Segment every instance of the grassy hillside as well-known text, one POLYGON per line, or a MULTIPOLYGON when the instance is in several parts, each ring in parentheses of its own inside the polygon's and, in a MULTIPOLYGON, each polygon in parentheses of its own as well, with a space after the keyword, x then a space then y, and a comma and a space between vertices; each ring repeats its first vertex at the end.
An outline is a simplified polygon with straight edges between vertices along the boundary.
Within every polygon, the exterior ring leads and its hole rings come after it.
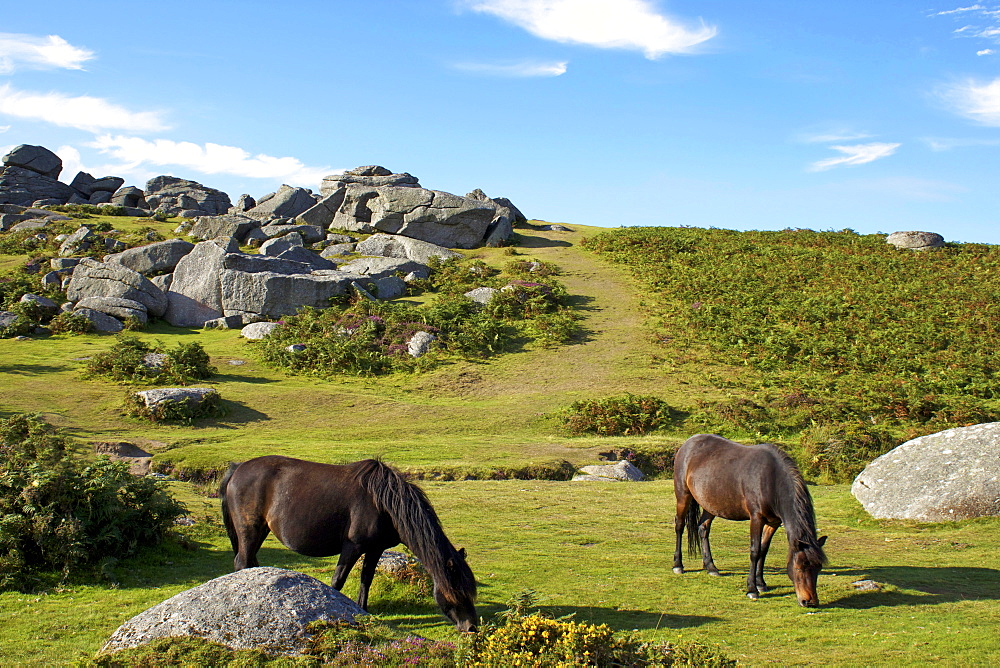
MULTIPOLYGON (((886 248, 883 238, 843 233, 743 233, 682 229, 544 231, 537 225, 520 229, 516 257, 554 263, 581 318, 583 336, 566 346, 521 345, 506 354, 475 361, 456 360, 427 372, 376 377, 292 375, 264 365, 236 331, 180 329, 158 323, 137 336, 168 345, 199 341, 220 373, 205 383, 219 389, 230 411, 225 418, 186 425, 153 425, 123 415, 124 386, 81 376, 85 358, 115 346, 114 336, 96 335, 0 339, 0 415, 38 411, 81 441, 130 441, 152 449, 160 466, 193 472, 222 468, 227 462, 273 452, 335 463, 374 455, 428 477, 457 478, 528 474, 553 462, 595 463, 599 453, 618 448, 668 451, 693 433, 712 430, 740 440, 772 440, 787 448, 819 479, 836 480, 862 457, 911 435, 995 417, 995 248, 965 245, 922 255, 886 248), (665 428, 643 437, 567 436, 557 415, 574 402, 627 393, 663 398, 678 415, 665 428)), ((829 535, 830 566, 820 576, 821 609, 798 609, 784 568, 784 537, 779 533, 770 558, 768 581, 777 589, 754 604, 741 595, 748 560, 746 523, 717 522, 713 544, 724 578, 671 574, 673 492, 669 480, 629 485, 526 480, 423 482, 453 542, 466 547, 481 587, 481 612, 488 617, 524 588, 538 590, 544 609, 655 638, 709 641, 749 664, 995 663, 1000 661, 993 630, 1000 621, 1000 573, 991 566, 1000 544, 1000 519, 940 525, 871 521, 843 485, 813 487, 820 531, 829 535), (852 581, 875 579, 878 591, 858 591, 852 581)), ((0 656, 13 665, 64 664, 94 651, 119 623, 148 606, 231 569, 231 554, 216 517, 215 501, 194 495, 190 485, 172 483, 200 521, 186 533, 195 551, 171 545, 118 568, 119 587, 84 579, 42 594, 0 593, 5 630, 0 656)), ((452 638, 454 633, 429 600, 414 603, 384 584, 372 597, 375 613, 430 638, 452 638)), ((298 569, 329 581, 335 560, 306 559, 283 549, 270 538, 260 562, 298 569)), ((466 252, 497 268, 512 260, 506 249, 482 249, 466 252)), ((0 256, 0 268, 22 265, 29 254, 0 256)), ((152 223, 164 237, 175 223, 152 223)), ((146 223, 114 220, 119 228, 146 223)))

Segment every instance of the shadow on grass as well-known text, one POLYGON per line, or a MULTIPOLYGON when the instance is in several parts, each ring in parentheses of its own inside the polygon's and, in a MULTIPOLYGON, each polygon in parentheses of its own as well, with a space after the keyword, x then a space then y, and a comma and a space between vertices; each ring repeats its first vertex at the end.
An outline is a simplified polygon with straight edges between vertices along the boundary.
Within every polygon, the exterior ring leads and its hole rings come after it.
POLYGON ((215 375, 218 381, 233 382, 237 382, 251 384, 265 384, 281 382, 282 379, 276 378, 265 378, 257 376, 253 376, 238 374, 234 374, 223 371, 215 375))
POLYGON ((876 591, 858 591, 830 603, 828 607, 860 609, 906 605, 932 605, 969 600, 1000 600, 1000 570, 974 567, 929 567, 890 566, 858 570, 832 570, 840 577, 855 579, 866 579, 903 589, 916 590, 923 593, 913 593, 890 590, 876 591))
POLYGON ((36 364, 8 364, 0 365, 0 373, 10 373, 24 375, 35 375, 47 373, 57 373, 65 370, 65 367, 36 364))
POLYGON ((267 414, 252 408, 242 402, 233 400, 223 399, 222 404, 226 410, 226 415, 222 418, 218 420, 215 426, 222 428, 236 428, 236 425, 244 425, 249 423, 266 421, 272 419, 267 414))
POLYGON ((570 242, 558 240, 552 240, 538 236, 534 236, 527 234, 527 230, 521 229, 516 230, 520 239, 518 246, 526 249, 535 248, 569 247, 573 246, 570 242))

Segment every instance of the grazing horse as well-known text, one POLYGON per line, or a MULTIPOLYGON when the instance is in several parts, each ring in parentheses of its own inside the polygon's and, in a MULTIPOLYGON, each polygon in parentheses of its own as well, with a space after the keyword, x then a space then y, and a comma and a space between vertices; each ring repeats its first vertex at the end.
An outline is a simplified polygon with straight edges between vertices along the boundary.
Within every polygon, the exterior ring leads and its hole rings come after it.
POLYGON ((716 435, 700 434, 688 439, 676 453, 674 463, 674 483, 677 506, 675 521, 676 543, 673 572, 683 574, 681 547, 683 530, 688 529, 688 552, 693 555, 701 552, 705 569, 710 575, 720 575, 710 554, 709 535, 712 521, 716 517, 737 521, 750 520, 750 568, 747 580, 747 597, 756 599, 768 589, 763 577, 764 563, 773 534, 784 523, 789 545, 787 571, 794 585, 799 604, 807 608, 818 605, 816 590, 817 577, 826 559, 823 549, 826 537, 817 538, 812 499, 797 467, 789 456, 771 444, 743 445, 716 435))
POLYGON ((223 518, 235 555, 234 570, 259 566, 256 556, 269 530, 288 548, 303 555, 318 557, 340 555, 331 586, 340 591, 355 563, 364 555, 358 604, 367 610, 368 592, 382 551, 401 542, 408 546, 429 572, 434 582, 434 597, 441 610, 460 632, 474 632, 479 619, 475 609, 476 581, 466 561, 464 549, 456 550, 443 532, 438 517, 423 491, 405 480, 399 472, 378 460, 367 460, 345 465, 322 464, 281 456, 264 456, 231 466, 219 484, 223 518))

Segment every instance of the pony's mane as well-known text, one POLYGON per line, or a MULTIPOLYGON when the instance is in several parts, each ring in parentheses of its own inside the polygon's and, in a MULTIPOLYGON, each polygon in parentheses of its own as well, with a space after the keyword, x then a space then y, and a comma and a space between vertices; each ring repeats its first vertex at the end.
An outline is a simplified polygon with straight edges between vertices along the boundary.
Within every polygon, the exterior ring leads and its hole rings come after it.
POLYGON ((805 482, 794 460, 786 453, 775 445, 765 443, 758 446, 768 449, 787 474, 782 479, 787 487, 780 496, 783 505, 780 509, 782 522, 791 545, 801 542, 804 546, 803 551, 807 559, 814 565, 821 565, 827 563, 827 558, 817 538, 814 509, 812 499, 805 482))
POLYGON ((407 481, 399 471, 378 460, 365 460, 356 474, 360 483, 370 494, 377 508, 390 516, 403 543, 409 547, 431 575, 440 591, 450 600, 456 600, 455 594, 461 592, 474 598, 476 594, 476 582, 462 555, 457 551, 445 535, 437 515, 423 490, 407 481), (450 559, 453 564, 452 568, 447 567, 450 559))

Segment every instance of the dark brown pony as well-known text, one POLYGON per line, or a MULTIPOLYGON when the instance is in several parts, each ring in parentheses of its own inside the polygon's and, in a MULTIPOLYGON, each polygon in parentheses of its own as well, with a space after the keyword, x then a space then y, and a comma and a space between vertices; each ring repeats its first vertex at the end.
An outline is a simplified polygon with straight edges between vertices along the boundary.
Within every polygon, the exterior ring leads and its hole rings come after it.
POLYGON ((358 604, 367 610, 368 592, 382 551, 402 542, 411 549, 430 574, 434 583, 434 598, 447 618, 461 631, 475 631, 479 619, 475 609, 476 583, 462 550, 456 550, 444 534, 436 514, 423 491, 406 481, 396 469, 373 459, 345 465, 329 465, 280 456, 264 456, 230 467, 219 485, 223 519, 233 548, 235 570, 259 566, 256 555, 269 531, 273 532, 283 545, 300 554, 317 557, 340 555, 331 586, 340 590, 354 564, 364 555, 358 604))
POLYGON ((775 446, 768 444, 746 446, 716 435, 700 434, 688 439, 675 454, 674 483, 676 500, 674 573, 683 574, 681 547, 683 530, 687 527, 689 554, 701 552, 705 569, 710 575, 720 575, 710 554, 709 535, 712 521, 716 517, 732 520, 750 520, 750 568, 747 580, 747 597, 755 599, 768 589, 763 577, 764 563, 772 537, 779 526, 784 524, 789 544, 787 572, 794 585, 799 604, 806 607, 819 605, 816 590, 817 577, 826 559, 823 549, 826 537, 817 538, 812 499, 797 467, 789 457, 775 446))

